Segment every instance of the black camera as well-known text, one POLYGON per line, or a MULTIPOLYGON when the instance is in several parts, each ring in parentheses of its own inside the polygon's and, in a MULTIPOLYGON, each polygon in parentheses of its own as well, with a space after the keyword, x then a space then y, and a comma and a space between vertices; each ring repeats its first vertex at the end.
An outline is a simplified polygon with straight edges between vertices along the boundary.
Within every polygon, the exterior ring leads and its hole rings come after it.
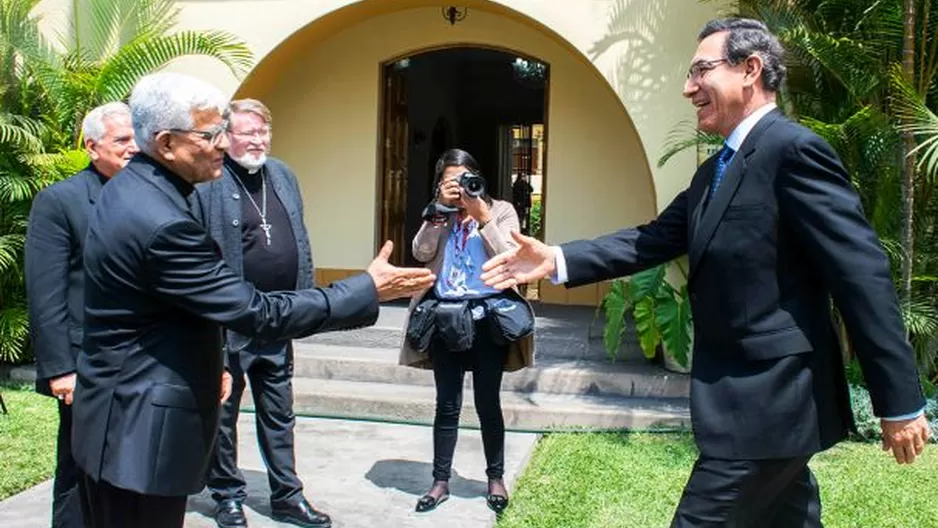
POLYGON ((483 195, 485 191, 485 181, 483 177, 468 171, 462 173, 459 179, 459 184, 463 189, 466 195, 473 198, 477 198, 483 195))

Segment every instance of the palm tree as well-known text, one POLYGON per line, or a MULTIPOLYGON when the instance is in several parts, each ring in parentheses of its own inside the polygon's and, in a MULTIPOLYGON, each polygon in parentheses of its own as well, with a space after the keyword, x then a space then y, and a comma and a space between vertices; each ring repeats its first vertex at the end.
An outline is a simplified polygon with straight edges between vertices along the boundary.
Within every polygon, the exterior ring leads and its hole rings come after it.
MULTIPOLYGON (((879 235, 893 263, 894 275, 902 301, 903 316, 922 368, 933 381, 938 381, 938 310, 938 199, 935 192, 935 176, 938 172, 938 80, 938 38, 938 0, 740 0, 732 14, 763 20, 787 48, 788 84, 778 96, 787 113, 825 138, 837 151, 860 194, 864 210, 879 235)), ((678 150, 713 138, 683 134, 672 138, 658 164, 663 163, 678 150)))
POLYGON ((253 57, 247 46, 233 35, 219 31, 174 31, 180 11, 173 0, 73 0, 71 7, 71 26, 53 42, 40 32, 37 18, 31 14, 40 0, 0 0, 0 362, 28 360, 28 332, 23 275, 23 252, 30 201, 41 188, 72 174, 88 164, 87 158, 81 150, 81 120, 90 109, 105 102, 126 99, 135 83, 143 76, 163 68, 175 59, 188 55, 199 55, 219 60, 239 79, 252 67, 253 57))

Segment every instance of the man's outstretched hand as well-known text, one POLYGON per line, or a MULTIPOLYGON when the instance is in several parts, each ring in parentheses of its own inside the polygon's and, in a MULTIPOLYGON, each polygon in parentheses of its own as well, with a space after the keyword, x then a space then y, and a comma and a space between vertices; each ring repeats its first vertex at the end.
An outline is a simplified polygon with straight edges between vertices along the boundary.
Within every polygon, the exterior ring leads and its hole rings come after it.
POLYGON ((424 268, 402 268, 391 265, 388 260, 393 250, 393 245, 392 241, 387 241, 369 266, 367 272, 372 278, 375 284, 380 302, 414 295, 432 286, 437 278, 428 269, 424 268))
POLYGON ((898 464, 911 464, 922 452, 931 434, 927 420, 924 414, 914 419, 893 421, 887 420, 881 420, 882 436, 882 447, 885 452, 891 450, 898 464))
POLYGON ((501 290, 542 279, 553 274, 556 267, 554 250, 539 240, 513 231, 511 235, 517 244, 516 248, 495 256, 483 264, 482 280, 489 286, 501 290))

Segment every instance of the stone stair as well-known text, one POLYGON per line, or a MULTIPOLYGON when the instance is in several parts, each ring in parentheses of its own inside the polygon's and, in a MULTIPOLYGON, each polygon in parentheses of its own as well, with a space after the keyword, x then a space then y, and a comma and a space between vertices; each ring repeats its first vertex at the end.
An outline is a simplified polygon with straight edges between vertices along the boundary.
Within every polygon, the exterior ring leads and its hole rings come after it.
MULTIPOLYGON (((505 374, 502 386, 502 404, 507 429, 517 431, 633 429, 689 427, 688 404, 689 378, 651 364, 643 357, 633 335, 627 335, 620 358, 613 362, 608 361, 602 346, 602 318, 589 330, 595 312, 590 308, 534 305, 537 316, 536 339, 536 367, 505 374)), ((331 417, 424 424, 432 424, 435 398, 432 372, 398 365, 399 346, 402 341, 407 307, 398 303, 384 305, 376 325, 358 330, 326 333, 295 341, 294 410, 300 416, 331 417)), ((472 374, 466 376, 461 424, 467 427, 478 427, 472 393, 472 374)), ((242 401, 242 409, 253 410, 253 402, 248 390, 242 401)))
MULTIPOLYGON (((689 377, 653 365, 644 358, 633 333, 628 331, 616 362, 608 361, 602 345, 602 317, 593 322, 594 309, 568 306, 536 305, 536 366, 505 374, 502 385, 502 404, 507 429, 518 431, 637 429, 690 427, 688 404, 689 377)), ((407 314, 405 305, 390 303, 383 306, 377 323, 370 328, 326 333, 294 341, 294 411, 301 416, 357 419, 432 425, 435 397, 432 372, 398 365, 399 346, 403 338, 403 327, 407 314)), ((471 373, 465 380, 461 426, 478 427, 474 404, 471 373)), ((36 379, 33 367, 16 367, 0 373, 0 377, 24 380, 36 379)), ((253 401, 248 388, 242 400, 242 410, 253 411, 253 401)))

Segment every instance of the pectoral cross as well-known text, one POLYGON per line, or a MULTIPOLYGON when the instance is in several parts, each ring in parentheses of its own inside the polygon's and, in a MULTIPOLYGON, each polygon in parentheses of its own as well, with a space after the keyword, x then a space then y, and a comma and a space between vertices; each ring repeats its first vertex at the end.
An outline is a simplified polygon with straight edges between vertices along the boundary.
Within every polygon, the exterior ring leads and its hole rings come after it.
POLYGON ((271 242, 271 238, 270 231, 272 226, 265 221, 260 224, 261 229, 264 231, 266 238, 266 245, 270 246, 271 242))

